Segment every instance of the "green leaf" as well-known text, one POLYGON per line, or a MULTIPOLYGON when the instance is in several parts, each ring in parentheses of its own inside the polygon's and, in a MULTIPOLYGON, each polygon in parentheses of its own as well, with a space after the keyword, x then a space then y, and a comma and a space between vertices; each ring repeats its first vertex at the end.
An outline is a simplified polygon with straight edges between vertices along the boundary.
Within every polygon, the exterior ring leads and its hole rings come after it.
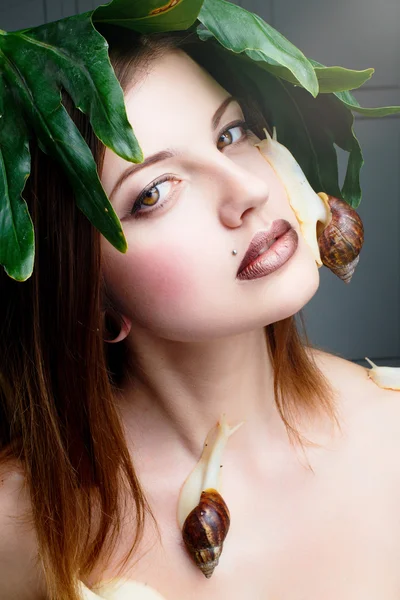
POLYGON ((369 80, 374 72, 373 68, 360 71, 351 70, 336 66, 332 67, 315 67, 315 72, 319 81, 320 93, 326 93, 339 92, 351 89, 355 89, 360 87, 368 80, 369 80))
POLYGON ((135 30, 142 33, 150 33, 180 30, 185 30, 191 27, 196 20, 204 0, 114 0, 107 5, 101 6, 93 12, 93 23, 107 23, 135 30))
POLYGON ((320 82, 320 92, 333 92, 343 103, 348 108, 354 112, 357 112, 365 116, 376 117, 382 117, 398 113, 400 112, 400 106, 396 106, 369 108, 363 108, 348 90, 355 89, 359 87, 373 75, 375 69, 368 69, 364 71, 355 71, 338 67, 327 67, 310 58, 310 62, 314 65, 316 73, 320 82), (336 81, 336 76, 334 71, 338 72, 336 81))
POLYGON ((301 51, 289 42, 286 38, 255 14, 223 0, 204 0, 198 19, 205 29, 199 27, 197 33, 203 41, 209 40, 211 33, 222 46, 235 53, 244 53, 252 60, 258 62, 266 69, 281 77, 290 78, 310 92, 315 97, 318 93, 318 82, 313 67, 301 51))
POLYGON ((385 107, 367 108, 361 107, 358 102, 350 92, 339 92, 335 94, 343 103, 346 106, 351 110, 365 116, 378 118, 396 114, 400 112, 400 106, 391 106, 385 107))
POLYGON ((358 71, 344 68, 339 66, 327 67, 320 63, 312 59, 309 59, 315 70, 320 86, 320 93, 329 93, 345 91, 358 88, 371 78, 374 72, 373 68, 358 71))
POLYGON ((348 137, 348 143, 347 145, 349 153, 349 160, 344 183, 342 189, 342 196, 353 208, 357 208, 361 201, 360 170, 364 163, 363 157, 360 145, 355 135, 353 127, 348 137))
MULTIPOLYGON (((34 260, 34 230, 27 206, 21 195, 30 170, 29 136, 22 116, 4 76, 0 75, 0 219, 0 264, 5 265, 7 274, 12 278, 19 281, 25 281, 32 272, 34 260), (10 114, 14 114, 13 120, 5 117, 10 114)), ((2 63, 2 57, 0 52, 0 66, 2 63)))
MULTIPOLYGON (((315 74, 318 80, 319 88, 319 93, 330 93, 338 91, 346 91, 350 89, 354 89, 359 87, 365 83, 372 75, 375 69, 369 69, 358 71, 348 69, 336 66, 334 67, 325 67, 310 59, 310 62, 314 67, 315 74)), ((274 63, 275 61, 270 60, 269 63, 263 62, 257 62, 260 67, 278 77, 295 85, 299 84, 298 79, 286 68, 274 63)), ((202 39, 206 40, 214 36, 205 30, 201 30, 202 35, 202 39)))
MULTIPOLYGON (((357 208, 361 200, 360 171, 363 164, 363 159, 360 146, 354 132, 354 118, 350 110, 339 101, 334 94, 322 94, 313 99, 300 88, 296 88, 285 82, 280 82, 287 96, 286 102, 290 102, 294 121, 291 128, 283 121, 281 108, 276 104, 275 118, 278 132, 278 140, 290 149, 301 166, 314 190, 318 192, 323 191, 344 200, 354 208, 357 208), (344 185, 340 190, 338 176, 337 155, 335 145, 349 153, 344 185)), ((285 101, 282 95, 281 102, 285 101)))
MULTIPOLYGON (((88 147, 61 102, 61 88, 65 89, 71 97, 76 107, 88 115, 95 134, 107 146, 124 159, 133 162, 143 162, 143 155, 126 115, 123 93, 109 62, 107 41, 93 28, 90 12, 28 30, 0 35, 1 72, 5 85, 0 92, 3 105, 7 100, 6 91, 8 85, 13 91, 16 102, 9 104, 3 118, 4 131, 9 132, 14 120, 22 130, 33 130, 37 136, 40 148, 60 162, 64 167, 74 190, 78 206, 101 233, 121 252, 126 252, 126 243, 120 222, 104 191, 98 176, 95 161, 88 147)), ((21 250, 21 256, 9 250, 17 244, 11 240, 12 231, 9 218, 0 221, 0 234, 3 249, 0 258, 8 273, 19 273, 27 278, 27 256, 31 265, 34 254, 34 238, 25 234, 28 214, 24 226, 20 225, 21 217, 14 216, 15 239, 22 239, 26 245, 21 250)), ((29 167, 26 153, 11 146, 9 133, 4 133, 1 143, 4 164, 2 189, 4 194, 12 186, 14 197, 18 198, 24 186, 29 167), (13 163, 15 174, 7 167, 13 163)))
POLYGON ((221 49, 214 48, 210 57, 214 56, 213 67, 213 75, 230 91, 229 83, 234 79, 240 82, 242 88, 251 89, 254 100, 260 105, 263 114, 271 127, 276 126, 278 141, 287 147, 300 165, 312 187, 317 192, 323 191, 329 194, 345 200, 354 207, 358 206, 361 196, 359 175, 362 164, 362 155, 353 130, 354 117, 349 109, 333 94, 321 94, 315 99, 302 88, 278 78, 259 68, 259 63, 251 62, 241 55, 232 55, 221 49), (340 188, 338 176, 337 146, 350 153, 344 187, 340 188))

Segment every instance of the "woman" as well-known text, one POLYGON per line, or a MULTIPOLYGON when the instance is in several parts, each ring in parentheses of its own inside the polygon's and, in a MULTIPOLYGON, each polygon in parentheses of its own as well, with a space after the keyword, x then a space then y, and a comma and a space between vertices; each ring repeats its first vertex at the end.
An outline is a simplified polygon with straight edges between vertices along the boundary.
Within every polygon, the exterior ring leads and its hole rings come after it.
POLYGON ((239 84, 221 85, 199 62, 186 36, 162 35, 112 43, 111 61, 123 88, 128 115, 146 158, 166 150, 172 154, 146 166, 130 164, 99 144, 80 112, 68 107, 96 156, 101 180, 122 223, 130 250, 120 255, 78 212, 59 166, 34 149, 34 170, 26 193, 39 241, 34 274, 22 287, 2 276, 1 400, 2 484, 0 491, 0 598, 9 599, 78 598, 77 581, 107 597, 96 585, 119 576, 143 583, 167 599, 242 598, 280 598, 394 600, 399 596, 400 523, 398 518, 400 413, 398 393, 377 388, 362 367, 311 347, 296 331, 293 318, 318 290, 319 271, 290 205, 283 184, 255 146, 262 139, 265 123, 239 84), (211 579, 206 579, 188 556, 176 516, 182 484, 199 459, 206 436, 224 413, 231 426, 244 422, 224 449, 223 494, 232 518, 220 562, 211 579), (276 226, 276 237, 290 231, 289 242, 278 247, 285 257, 267 274, 241 268, 253 237, 276 226))

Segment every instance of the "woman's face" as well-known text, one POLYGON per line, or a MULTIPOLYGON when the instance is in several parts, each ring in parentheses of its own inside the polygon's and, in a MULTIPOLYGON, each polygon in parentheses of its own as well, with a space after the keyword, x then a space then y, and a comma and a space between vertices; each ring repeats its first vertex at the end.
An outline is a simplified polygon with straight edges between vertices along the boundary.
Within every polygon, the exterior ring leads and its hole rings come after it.
MULTIPOLYGON (((145 158, 161 151, 175 153, 128 175, 110 198, 122 224, 128 244, 127 254, 120 254, 103 237, 104 274, 109 293, 117 308, 137 326, 156 336, 179 341, 203 341, 261 327, 292 315, 302 308, 314 294, 319 284, 318 270, 310 249, 301 235, 299 226, 282 184, 254 144, 260 141, 253 133, 248 138, 242 126, 231 124, 244 118, 240 106, 235 102, 229 102, 213 131, 213 116, 230 94, 184 52, 170 50, 152 66, 150 72, 126 93, 125 99, 128 116, 145 158), (237 280, 237 270, 255 234, 267 230, 275 219, 286 219, 298 233, 298 246, 293 256, 282 267, 266 276, 250 280, 237 280), (148 193, 137 200, 146 187, 148 193), (167 175, 171 180, 160 182, 167 175)), ((133 166, 107 149, 101 179, 109 198, 120 176, 133 166)))

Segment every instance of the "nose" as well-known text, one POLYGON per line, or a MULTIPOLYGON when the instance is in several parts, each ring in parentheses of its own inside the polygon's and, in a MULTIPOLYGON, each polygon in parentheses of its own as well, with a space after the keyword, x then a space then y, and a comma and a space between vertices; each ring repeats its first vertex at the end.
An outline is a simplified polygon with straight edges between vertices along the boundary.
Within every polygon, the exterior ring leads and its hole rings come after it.
POLYGON ((220 160, 217 179, 218 183, 217 195, 219 194, 219 202, 218 209, 221 222, 228 227, 235 228, 241 225, 246 214, 249 215, 260 211, 264 206, 268 200, 269 194, 269 186, 267 181, 251 172, 249 168, 241 165, 229 158, 220 154, 220 160))

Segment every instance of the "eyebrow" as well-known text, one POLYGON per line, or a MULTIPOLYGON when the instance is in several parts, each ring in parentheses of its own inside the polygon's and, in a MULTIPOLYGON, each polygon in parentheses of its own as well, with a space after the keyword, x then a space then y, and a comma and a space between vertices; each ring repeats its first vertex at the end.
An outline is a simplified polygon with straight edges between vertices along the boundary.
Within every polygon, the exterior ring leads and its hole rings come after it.
MULTIPOLYGON (((177 151, 173 149, 167 149, 149 156, 142 162, 133 164, 123 171, 117 180, 109 196, 110 203, 115 194, 121 187, 124 182, 128 178, 134 173, 136 173, 144 168, 167 159, 178 155, 177 151)), ((211 120, 212 131, 216 130, 224 113, 231 102, 236 102, 240 106, 239 100, 234 96, 228 96, 222 103, 216 111, 211 120)))

